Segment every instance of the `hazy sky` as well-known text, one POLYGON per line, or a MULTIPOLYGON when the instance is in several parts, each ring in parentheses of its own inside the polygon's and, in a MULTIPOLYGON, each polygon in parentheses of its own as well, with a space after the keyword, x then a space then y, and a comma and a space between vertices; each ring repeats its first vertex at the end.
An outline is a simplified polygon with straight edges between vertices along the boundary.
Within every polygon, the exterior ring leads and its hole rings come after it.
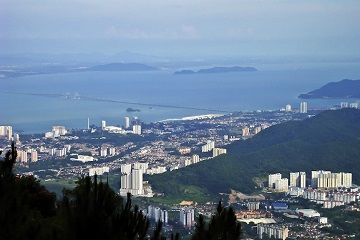
POLYGON ((0 0, 0 53, 27 52, 33 53, 44 52, 56 53, 91 52, 101 52, 109 54, 125 50, 154 55, 205 55, 209 56, 246 55, 341 55, 360 56, 360 0, 337 1, 327 0, 291 0, 287 1, 273 0, 226 0, 220 1, 206 0, 136 0, 130 1, 112 0, 0 0))

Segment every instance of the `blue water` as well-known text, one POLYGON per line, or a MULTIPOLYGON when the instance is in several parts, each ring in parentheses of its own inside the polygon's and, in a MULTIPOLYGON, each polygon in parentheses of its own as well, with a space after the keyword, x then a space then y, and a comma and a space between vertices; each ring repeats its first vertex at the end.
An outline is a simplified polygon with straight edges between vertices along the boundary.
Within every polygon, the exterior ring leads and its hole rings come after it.
MULTIPOLYGON (((360 69, 358 63, 337 65, 314 65, 301 69, 290 67, 255 66, 260 70, 255 72, 211 74, 185 75, 172 75, 173 71, 139 72, 92 72, 30 76, 18 78, 1 79, 0 100, 0 125, 12 125, 15 132, 36 133, 49 131, 52 125, 63 125, 68 128, 86 128, 88 116, 90 120, 90 124, 101 125, 101 120, 106 120, 108 125, 123 125, 125 116, 137 116, 144 122, 152 122, 172 118, 214 113, 210 111, 159 107, 155 106, 151 109, 147 106, 68 99, 5 93, 5 92, 64 94, 68 92, 72 95, 76 93, 82 96, 102 98, 121 101, 180 106, 230 111, 261 110, 274 110, 285 107, 286 104, 291 104, 296 109, 302 100, 297 98, 298 95, 318 88, 329 82, 345 79, 360 79, 360 69), (141 109, 141 112, 133 113, 125 112, 128 107, 141 109)), ((344 100, 338 99, 331 100, 308 100, 308 108, 338 105, 344 100)), ((351 103, 357 100, 346 100, 351 103)))

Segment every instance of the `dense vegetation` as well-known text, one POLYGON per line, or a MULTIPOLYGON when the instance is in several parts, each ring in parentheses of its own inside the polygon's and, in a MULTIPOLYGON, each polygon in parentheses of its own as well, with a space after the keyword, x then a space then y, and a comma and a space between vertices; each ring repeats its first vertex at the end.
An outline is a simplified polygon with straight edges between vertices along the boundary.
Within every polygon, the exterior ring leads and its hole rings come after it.
POLYGON ((169 197, 192 197, 185 190, 190 187, 196 187, 206 194, 216 194, 220 192, 227 192, 232 189, 247 193, 254 192, 257 188, 254 178, 266 178, 268 174, 280 172, 286 176, 293 171, 305 171, 309 175, 311 170, 330 170, 334 172, 352 172, 354 183, 360 183, 360 111, 356 109, 343 109, 334 111, 326 111, 314 117, 301 121, 292 121, 277 125, 264 130, 252 138, 245 141, 239 141, 227 146, 228 155, 223 155, 207 161, 174 171, 165 173, 160 175, 146 176, 155 191, 164 193, 169 197))
POLYGON ((306 94, 303 94, 299 95, 299 98, 307 99, 316 98, 359 98, 360 96, 360 80, 354 80, 344 79, 344 80, 337 82, 331 82, 318 89, 317 89, 306 94))
MULTIPOLYGON (((49 191, 32 176, 19 176, 14 174, 13 168, 17 158, 17 152, 13 143, 11 149, 7 152, 4 160, 0 162, 0 239, 90 239, 125 239, 149 239, 154 240, 167 239, 161 235, 162 224, 160 220, 150 238, 149 233, 150 221, 137 206, 132 206, 130 193, 126 202, 109 187, 108 183, 98 182, 96 175, 93 180, 89 176, 79 179, 75 188, 71 190, 64 189, 62 199, 57 199, 55 194, 49 191)), ((217 214, 212 217, 209 223, 205 225, 204 218, 199 217, 199 224, 194 233, 193 239, 239 239, 241 229, 232 208, 224 208, 219 201, 217 214)), ((179 234, 172 235, 170 239, 180 239, 179 234)))

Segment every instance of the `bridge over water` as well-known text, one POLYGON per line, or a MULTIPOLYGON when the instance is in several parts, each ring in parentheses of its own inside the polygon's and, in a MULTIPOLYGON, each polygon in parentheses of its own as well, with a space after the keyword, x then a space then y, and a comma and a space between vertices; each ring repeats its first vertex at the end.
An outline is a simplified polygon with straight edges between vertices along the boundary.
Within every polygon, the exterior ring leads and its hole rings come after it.
POLYGON ((156 104, 148 103, 124 101, 111 99, 101 98, 95 97, 83 96, 76 93, 72 96, 68 93, 64 94, 39 93, 33 93, 11 92, 6 92, 4 93, 13 94, 25 95, 36 96, 47 97, 56 98, 60 98, 72 100, 79 100, 90 101, 105 102, 123 104, 136 105, 140 106, 159 107, 169 108, 184 109, 192 110, 205 111, 211 112, 226 113, 231 113, 234 111, 229 111, 217 109, 202 108, 194 107, 180 106, 176 105, 156 104))

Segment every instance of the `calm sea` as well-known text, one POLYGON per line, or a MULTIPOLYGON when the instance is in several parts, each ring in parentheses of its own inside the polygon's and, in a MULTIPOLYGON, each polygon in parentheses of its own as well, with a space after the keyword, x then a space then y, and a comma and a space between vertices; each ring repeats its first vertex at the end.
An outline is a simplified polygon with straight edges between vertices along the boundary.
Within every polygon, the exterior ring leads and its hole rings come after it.
MULTIPOLYGON (((168 105, 228 111, 263 110, 274 110, 285 107, 289 103, 296 109, 302 100, 297 98, 298 95, 318 88, 329 82, 338 81, 344 79, 360 79, 360 72, 359 63, 348 64, 319 64, 307 65, 302 68, 276 65, 257 66, 258 72, 185 75, 173 75, 174 70, 170 71, 140 72, 90 72, 31 76, 18 78, 1 79, 0 106, 0 125, 12 125, 14 132, 33 133, 42 133, 50 130, 52 125, 62 125, 68 128, 87 128, 87 118, 90 118, 90 124, 101 126, 101 120, 106 120, 107 125, 123 125, 125 116, 132 117, 136 116, 146 123, 173 118, 180 118, 188 116, 216 113, 208 110, 194 110, 190 109, 161 107, 156 105, 168 105), (4 93, 5 91, 21 93, 42 94, 64 94, 101 98, 126 102, 133 102, 150 104, 149 106, 120 103, 102 102, 19 94, 4 93), (125 112, 128 107, 142 110, 135 113, 125 112)), ((333 100, 308 100, 308 108, 339 105, 342 99, 333 100)), ((357 101, 353 99, 347 101, 352 102, 357 101)))

